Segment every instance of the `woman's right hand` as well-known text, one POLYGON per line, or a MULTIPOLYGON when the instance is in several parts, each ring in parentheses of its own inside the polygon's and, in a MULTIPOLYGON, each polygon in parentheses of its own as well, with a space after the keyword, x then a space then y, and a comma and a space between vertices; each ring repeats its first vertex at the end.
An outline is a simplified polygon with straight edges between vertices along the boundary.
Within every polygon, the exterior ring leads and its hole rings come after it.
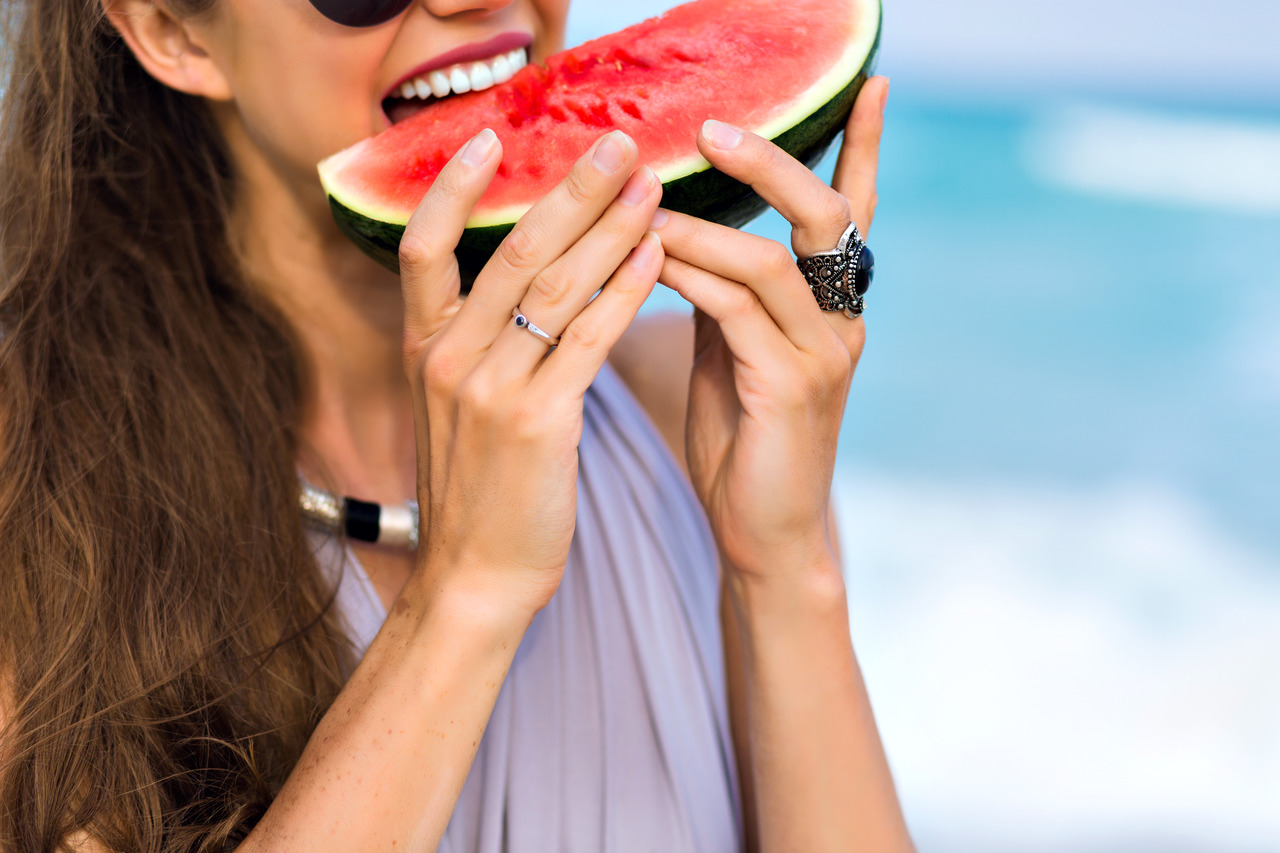
POLYGON ((458 588, 532 612, 545 605, 560 583, 576 521, 577 447, 583 427, 583 395, 655 284, 664 260, 660 240, 647 232, 661 195, 661 184, 646 166, 633 171, 639 154, 633 141, 618 131, 603 136, 577 162, 566 179, 522 217, 477 278, 468 297, 460 298, 460 272, 454 252, 470 215, 501 162, 501 143, 488 129, 465 145, 443 170, 409 221, 399 249, 405 309, 403 356, 414 397, 421 530, 417 574, 431 589, 458 588), (512 309, 518 305, 533 322, 562 342, 555 348, 513 322, 512 309))
POLYGON ((524 216, 484 269, 464 301, 454 251, 471 212, 498 168, 501 152, 495 138, 485 133, 451 160, 413 214, 400 246, 405 315, 403 356, 413 393, 422 525, 417 568, 343 689, 320 721, 289 778, 242 847, 245 853, 283 850, 436 849, 442 838, 521 638, 535 612, 549 601, 562 577, 576 518, 577 453, 585 391, 656 282, 664 257, 656 235, 646 234, 659 201, 660 185, 646 168, 632 174, 638 153, 626 136, 598 141, 563 182, 524 216), (563 340, 555 350, 512 322, 511 311, 518 304, 538 324, 563 340))

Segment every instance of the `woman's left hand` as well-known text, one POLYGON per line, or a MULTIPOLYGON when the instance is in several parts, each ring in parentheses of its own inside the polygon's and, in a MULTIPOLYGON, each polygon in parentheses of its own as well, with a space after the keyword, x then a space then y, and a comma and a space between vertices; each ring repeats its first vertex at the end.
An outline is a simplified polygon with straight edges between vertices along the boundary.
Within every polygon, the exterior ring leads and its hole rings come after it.
MULTIPOLYGON (((695 348, 686 427, 686 453, 693 485, 707 513, 724 559, 738 573, 759 576, 829 566, 833 558, 827 515, 838 437, 851 380, 864 345, 864 319, 820 310, 789 249, 777 242, 672 212, 665 223, 654 222, 667 256, 660 280, 695 305, 695 348)), ((749 185, 792 224, 792 250, 800 257, 833 249, 852 219, 865 236, 874 215, 879 144, 889 80, 874 76, 863 86, 848 124, 831 188, 797 160, 763 138, 709 121, 698 137, 698 148, 715 168, 749 185)))

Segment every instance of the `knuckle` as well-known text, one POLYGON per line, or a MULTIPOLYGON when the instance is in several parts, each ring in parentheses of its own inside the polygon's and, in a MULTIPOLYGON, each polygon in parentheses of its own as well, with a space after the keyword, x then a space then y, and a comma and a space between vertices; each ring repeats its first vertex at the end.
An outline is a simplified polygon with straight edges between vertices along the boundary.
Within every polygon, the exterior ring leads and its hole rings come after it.
POLYGON ((773 143, 764 140, 764 144, 749 145, 749 158, 753 166, 758 169, 770 169, 781 165, 783 156, 787 156, 773 143))
POLYGON ((518 227, 511 231, 501 244, 502 257, 509 266, 516 270, 523 271, 531 271, 536 268, 539 255, 537 241, 528 229, 518 227))
POLYGON ((438 345, 428 350, 422 360, 422 370, 424 386, 430 391, 448 392, 458 386, 461 367, 459 360, 449 349, 438 345))
POLYGON ((626 305, 632 305, 636 299, 643 301, 653 289, 653 281, 632 268, 623 270, 616 274, 606 283, 606 287, 617 296, 621 298, 621 302, 626 305))
POLYGON ((420 274, 429 266, 432 256, 432 248, 429 241, 411 227, 406 229, 400 241, 398 249, 398 256, 402 276, 420 274))
POLYGON ((770 241, 762 259, 762 270, 771 278, 780 278, 791 273, 796 270, 796 263, 790 251, 783 245, 775 241, 770 241))
POLYGON ((586 206, 594 200, 595 193, 588 179, 584 174, 584 167, 580 167, 569 172, 564 181, 564 189, 570 201, 576 206, 586 206))
POLYGON ((458 387, 456 396, 459 411, 471 420, 483 422, 491 419, 497 397, 490 381, 481 373, 473 373, 458 387))
POLYGON ((604 334, 598 323, 594 323, 582 317, 581 316, 567 327, 562 335, 562 343, 568 343, 571 349, 584 352, 596 352, 603 346, 604 334))
POLYGON ((825 200, 823 204, 821 216, 833 229, 843 233, 851 220, 851 208, 848 199, 841 194, 833 190, 824 194, 825 200))
POLYGON ((728 312, 731 316, 742 317, 751 316, 764 308, 757 295, 747 287, 743 286, 737 289, 729 299, 728 312))
POLYGON ((573 278, 561 264, 554 264, 537 274, 530 286, 530 291, 535 297, 537 301, 548 306, 560 306, 567 302, 575 289, 573 278))

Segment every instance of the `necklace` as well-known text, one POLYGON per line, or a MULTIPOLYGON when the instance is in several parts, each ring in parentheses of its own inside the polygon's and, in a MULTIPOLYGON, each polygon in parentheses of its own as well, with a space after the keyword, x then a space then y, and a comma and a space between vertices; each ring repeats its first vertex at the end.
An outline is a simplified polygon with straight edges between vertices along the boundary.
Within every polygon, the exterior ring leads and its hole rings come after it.
POLYGON ((386 505, 359 500, 348 496, 338 496, 316 487, 300 476, 300 506, 305 520, 332 532, 344 531, 351 538, 362 541, 398 547, 411 551, 417 551, 419 532, 419 508, 416 500, 386 505))

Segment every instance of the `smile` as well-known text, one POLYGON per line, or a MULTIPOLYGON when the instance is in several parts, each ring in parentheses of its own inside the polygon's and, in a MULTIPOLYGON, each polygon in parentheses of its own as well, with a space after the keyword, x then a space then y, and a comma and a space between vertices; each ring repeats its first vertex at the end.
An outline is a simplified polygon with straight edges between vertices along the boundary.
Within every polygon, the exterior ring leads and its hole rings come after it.
POLYGON ((527 64, 527 52, 523 47, 497 56, 485 61, 458 64, 421 75, 403 83, 398 95, 403 99, 441 99, 449 95, 483 90, 506 81, 527 64))
POLYGON ((438 57, 413 76, 403 80, 385 96, 382 105, 384 113, 392 124, 402 121, 431 104, 452 95, 484 90, 506 82, 528 64, 528 37, 521 34, 505 34, 482 44, 469 45, 438 57))

